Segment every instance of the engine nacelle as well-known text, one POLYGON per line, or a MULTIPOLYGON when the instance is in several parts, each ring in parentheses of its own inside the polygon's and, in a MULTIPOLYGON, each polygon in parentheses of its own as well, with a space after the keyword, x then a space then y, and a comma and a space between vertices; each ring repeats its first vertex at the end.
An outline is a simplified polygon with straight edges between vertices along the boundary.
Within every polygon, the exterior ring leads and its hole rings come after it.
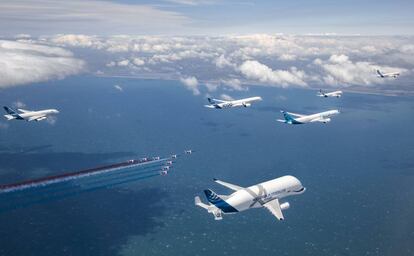
POLYGON ((285 210, 290 208, 290 206, 289 202, 287 202, 280 204, 280 206, 281 210, 285 210))
POLYGON ((327 118, 323 120, 323 123, 327 123, 331 121, 331 119, 329 118, 327 118))
POLYGON ((246 107, 250 107, 251 105, 251 103, 243 103, 243 106, 246 107))

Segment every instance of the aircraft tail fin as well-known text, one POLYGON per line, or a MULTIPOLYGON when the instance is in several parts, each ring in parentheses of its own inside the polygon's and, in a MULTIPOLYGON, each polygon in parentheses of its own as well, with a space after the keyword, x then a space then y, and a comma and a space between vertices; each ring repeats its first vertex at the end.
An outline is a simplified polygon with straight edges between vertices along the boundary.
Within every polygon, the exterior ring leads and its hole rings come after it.
POLYGON ((3 115, 8 119, 6 120, 19 119, 23 119, 19 114, 19 113, 14 110, 13 109, 6 106, 3 107, 4 109, 7 113, 7 115, 3 115))
POLYGON ((212 98, 208 97, 207 99, 210 104, 215 104, 215 102, 212 98))
POLYGON ((377 73, 380 77, 384 77, 384 76, 379 69, 375 70, 377 71, 377 73))
POLYGON ((18 113, 14 110, 13 109, 6 106, 3 107, 6 112, 10 115, 17 115, 18 113))
POLYGON ((289 123, 291 123, 295 121, 295 120, 289 113, 285 111, 281 111, 284 117, 286 122, 289 123))
POLYGON ((204 192, 208 201, 213 204, 215 205, 219 203, 225 201, 222 198, 213 191, 209 189, 205 190, 204 191, 204 192))

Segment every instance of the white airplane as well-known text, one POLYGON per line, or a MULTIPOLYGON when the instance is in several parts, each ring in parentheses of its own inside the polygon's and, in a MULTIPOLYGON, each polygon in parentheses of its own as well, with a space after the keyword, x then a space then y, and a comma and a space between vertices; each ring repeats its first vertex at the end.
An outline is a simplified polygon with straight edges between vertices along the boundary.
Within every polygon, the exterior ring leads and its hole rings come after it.
POLYGON ((317 96, 322 97, 326 97, 324 98, 331 97, 336 97, 338 98, 342 96, 343 92, 341 91, 340 90, 326 93, 324 92, 320 89, 320 90, 317 95, 317 96))
POLYGON ((340 113, 338 110, 331 110, 327 111, 310 115, 304 115, 292 113, 291 112, 281 111, 281 112, 284 116, 284 120, 278 119, 277 121, 284 123, 291 124, 302 124, 314 122, 321 122, 326 123, 331 121, 331 117, 340 113))
POLYGON ((378 77, 382 78, 386 78, 390 77, 397 78, 400 74, 399 72, 383 73, 379 70, 376 70, 376 71, 378 75, 378 77))
POLYGON ((289 202, 280 203, 280 199, 288 196, 302 194, 305 190, 300 181, 296 178, 292 176, 285 176, 278 178, 245 188, 215 179, 214 181, 230 189, 236 191, 229 196, 218 195, 211 190, 203 190, 209 202, 208 205, 201 202, 200 197, 196 196, 195 199, 195 205, 203 208, 214 215, 215 220, 220 220, 223 218, 223 214, 230 214, 239 212, 253 208, 259 208, 264 207, 270 211, 278 220, 283 220, 284 218, 282 211, 289 208, 290 206, 289 202))
POLYGON ((13 120, 13 119, 17 120, 36 121, 40 121, 46 119, 48 115, 52 114, 56 114, 60 112, 59 111, 55 109, 49 109, 37 111, 31 111, 22 109, 18 109, 19 112, 16 111, 6 106, 3 107, 7 113, 7 114, 3 116, 8 120, 13 120))
POLYGON ((215 99, 208 98, 210 105, 206 105, 204 106, 208 108, 219 109, 229 108, 238 107, 250 107, 252 102, 257 101, 261 101, 262 99, 261 97, 255 96, 257 97, 244 98, 244 99, 228 101, 223 100, 215 99))

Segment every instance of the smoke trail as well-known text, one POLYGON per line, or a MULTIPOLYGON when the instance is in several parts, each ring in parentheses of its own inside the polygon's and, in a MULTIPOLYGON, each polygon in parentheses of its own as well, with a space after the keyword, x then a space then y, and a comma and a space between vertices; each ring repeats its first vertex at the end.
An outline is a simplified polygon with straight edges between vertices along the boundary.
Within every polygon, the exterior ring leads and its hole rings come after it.
MULTIPOLYGON (((88 169, 80 171, 67 173, 10 184, 0 185, 0 212, 26 207, 35 204, 47 202, 61 199, 75 195, 100 189, 113 187, 127 183, 167 174, 172 166, 173 161, 179 155, 172 155, 166 158, 154 157, 150 159, 145 158, 138 160, 131 160, 124 162, 88 169)), ((187 153, 188 149, 184 154, 191 154, 191 150, 187 153)))
POLYGON ((108 173, 120 170, 127 168, 134 168, 152 163, 162 162, 167 160, 170 158, 164 158, 162 159, 145 161, 135 160, 131 160, 137 162, 128 162, 95 168, 77 172, 69 173, 38 179, 36 179, 18 183, 5 185, 0 185, 0 193, 6 193, 38 187, 47 186, 52 184, 64 182, 71 181, 82 178, 108 173))

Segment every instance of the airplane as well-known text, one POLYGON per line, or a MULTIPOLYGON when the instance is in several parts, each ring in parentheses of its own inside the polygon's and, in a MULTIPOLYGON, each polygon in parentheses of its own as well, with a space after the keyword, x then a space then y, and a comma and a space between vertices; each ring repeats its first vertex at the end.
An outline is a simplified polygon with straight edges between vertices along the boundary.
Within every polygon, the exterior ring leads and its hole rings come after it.
POLYGON ((314 122, 319 122, 326 123, 331 121, 331 117, 340 113, 338 110, 331 110, 323 112, 309 115, 307 115, 297 114, 289 112, 283 111, 280 112, 284 115, 284 120, 278 119, 277 121, 279 122, 296 125, 297 124, 302 124, 314 122))
POLYGON ((216 99, 208 98, 210 105, 205 105, 205 107, 215 109, 220 109, 238 107, 250 107, 252 102, 257 101, 261 101, 262 99, 261 97, 255 96, 257 97, 253 97, 236 100, 228 101, 216 99))
POLYGON ((161 170, 163 171, 167 171, 170 170, 170 166, 162 166, 161 170))
POLYGON ((171 160, 167 161, 166 160, 165 164, 171 166, 173 163, 173 161, 169 161, 171 160))
POLYGON ((302 185, 300 181, 295 177, 288 175, 245 188, 216 179, 214 181, 236 192, 229 195, 218 195, 211 190, 203 190, 209 203, 208 205, 202 202, 199 196, 195 196, 195 205, 205 209, 214 215, 215 220, 222 220, 224 214, 231 214, 247 210, 253 208, 266 208, 279 220, 283 220, 284 218, 282 211, 287 209, 291 206, 288 202, 280 203, 279 200, 285 197, 304 193, 306 189, 302 185))
POLYGON ((343 92, 339 90, 340 91, 336 91, 325 93, 320 89, 317 95, 317 96, 322 97, 326 97, 324 98, 331 97, 337 97, 337 98, 341 97, 343 92))
POLYGON ((192 154, 194 151, 190 149, 186 150, 183 152, 186 154, 192 154))
POLYGON ((399 72, 383 73, 379 70, 376 70, 376 71, 378 75, 378 77, 382 78, 386 78, 390 77, 397 78, 400 74, 399 72))
POLYGON ((60 112, 59 111, 55 109, 48 109, 37 111, 31 111, 22 109, 18 109, 19 112, 16 111, 6 106, 3 107, 7 113, 7 114, 3 116, 8 120, 17 120, 36 121, 40 121, 46 119, 48 115, 52 114, 56 114, 60 112))
POLYGON ((160 175, 164 176, 168 174, 168 171, 166 170, 158 172, 160 173, 160 175))

